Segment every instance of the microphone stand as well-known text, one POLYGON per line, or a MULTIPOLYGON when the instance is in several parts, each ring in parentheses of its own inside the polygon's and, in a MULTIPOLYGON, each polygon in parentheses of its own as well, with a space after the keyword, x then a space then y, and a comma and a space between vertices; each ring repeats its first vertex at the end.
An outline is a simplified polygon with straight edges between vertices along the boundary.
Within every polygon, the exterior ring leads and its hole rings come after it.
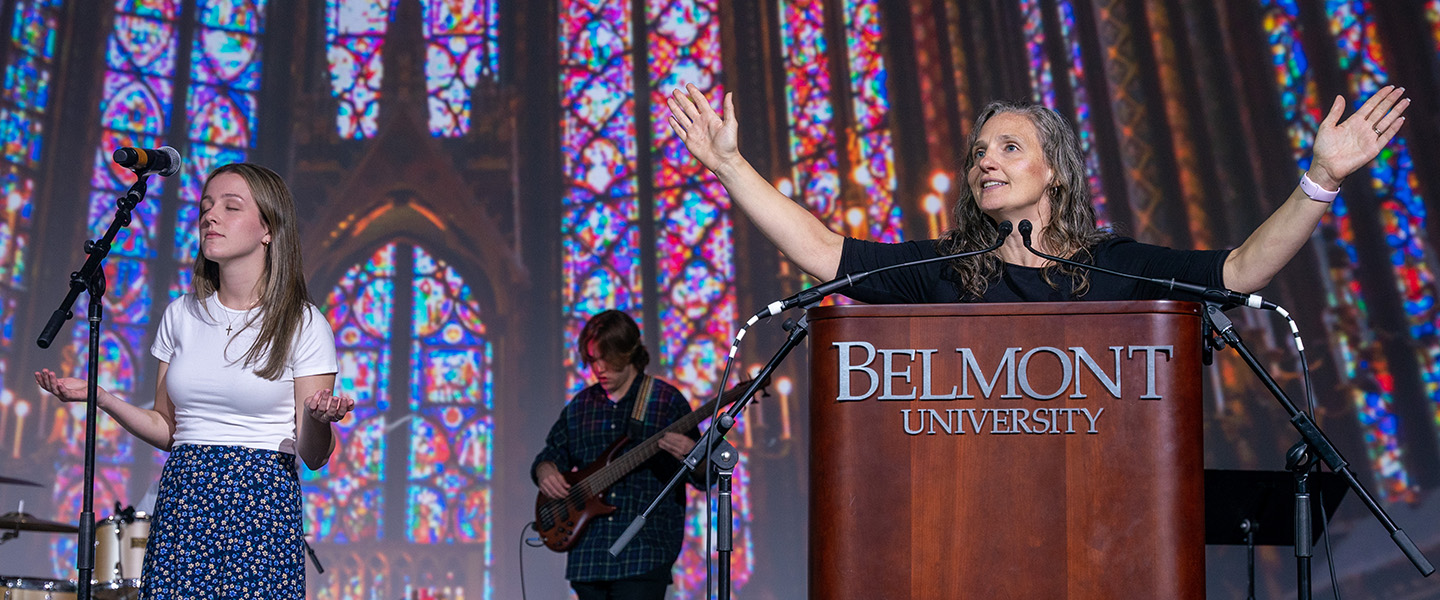
POLYGON ((648 518, 688 472, 693 472, 700 462, 709 458, 720 474, 720 517, 717 521, 717 551, 721 553, 720 578, 718 586, 720 600, 729 600, 731 591, 729 561, 729 554, 732 548, 731 531, 730 476, 734 466, 738 461, 738 451, 723 438, 733 427, 738 416, 762 384, 766 382, 791 351, 801 343, 808 334, 808 313, 795 322, 787 321, 789 335, 785 342, 765 366, 757 373, 744 393, 722 414, 708 428, 663 489, 612 545, 609 550, 611 556, 618 556, 644 525, 648 518))
POLYGON ((132 211, 145 198, 148 175, 140 175, 138 180, 123 197, 117 198, 117 208, 113 221, 99 241, 85 241, 84 250, 89 256, 80 270, 71 274, 69 292, 52 315, 36 341, 41 349, 48 348, 64 323, 73 317, 72 307, 81 290, 88 293, 88 307, 87 316, 89 325, 85 440, 82 493, 82 506, 80 515, 76 564, 78 573, 77 596, 78 600, 90 600, 93 579, 95 540, 94 494, 95 442, 98 415, 97 407, 100 328, 104 313, 103 298, 106 288, 106 282, 103 264, 110 251, 112 242, 119 231, 130 224, 132 211))
POLYGON ((1382 507, 1377 503, 1349 468, 1347 462, 1311 417, 1297 408, 1240 338, 1232 323, 1216 302, 1206 301, 1204 314, 1205 319, 1211 322, 1213 331, 1224 343, 1234 348, 1247 365, 1290 416, 1290 422, 1301 435, 1301 440, 1287 452, 1287 468, 1295 472, 1296 482, 1296 524, 1297 588, 1301 600, 1308 600, 1310 596, 1311 503, 1307 483, 1308 474, 1317 457, 1327 464, 1332 471, 1340 475, 1390 535, 1391 539, 1423 576, 1428 577, 1435 569, 1404 531, 1397 526, 1382 507))
POLYGON ((1215 347, 1231 346, 1287 413, 1302 439, 1287 452, 1287 468, 1295 473, 1296 483, 1295 508, 1296 529, 1295 551, 1297 559, 1297 590, 1301 600, 1310 599, 1311 515, 1312 508, 1307 483, 1308 475, 1317 458, 1325 462, 1332 471, 1340 475, 1387 531, 1392 540, 1423 576, 1428 577, 1436 570, 1405 533, 1393 521, 1358 480, 1343 457, 1310 416, 1298 409, 1240 338, 1219 300, 1235 300, 1241 298, 1255 298, 1252 303, 1258 307, 1261 302, 1258 298, 1225 290, 1178 283, 1173 280, 1161 280, 1107 269, 1042 253, 1032 247, 1030 236, 1032 225, 1023 219, 1018 228, 1025 246, 1032 254, 1060 263, 1159 285, 1172 285, 1188 291, 1199 289, 1204 301, 1203 321, 1207 332, 1207 344, 1213 340, 1215 347))
MULTIPOLYGON (((636 517, 609 549, 611 556, 618 556, 640 530, 663 499, 668 496, 686 473, 694 471, 702 460, 709 459, 719 473, 719 499, 716 540, 721 563, 718 568, 720 579, 718 587, 720 600, 731 600, 729 555, 733 547, 732 535, 731 476, 734 465, 738 462, 738 451, 724 439, 757 390, 766 382, 791 351, 801 343, 808 334, 808 313, 803 313, 798 321, 786 321, 782 327, 790 333, 783 345, 752 380, 750 386, 728 410, 715 419, 665 486, 642 513, 636 517)), ((999 235, 992 245, 982 249, 894 264, 855 274, 848 274, 798 293, 782 301, 777 301, 755 316, 757 320, 795 306, 807 310, 828 296, 858 283, 870 275, 894 269, 915 266, 987 253, 999 248, 1012 230, 1011 221, 1005 221, 997 225, 999 235)))

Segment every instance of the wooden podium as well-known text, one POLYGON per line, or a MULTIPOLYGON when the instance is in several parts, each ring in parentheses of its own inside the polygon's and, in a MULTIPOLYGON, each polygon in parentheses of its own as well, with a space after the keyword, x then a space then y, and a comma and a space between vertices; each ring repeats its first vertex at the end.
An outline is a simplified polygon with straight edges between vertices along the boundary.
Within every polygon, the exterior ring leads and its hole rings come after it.
POLYGON ((1201 306, 1192 303, 1166 301, 828 307, 811 309, 810 598, 832 600, 996 598, 1203 598, 1205 594, 1201 388, 1201 306))

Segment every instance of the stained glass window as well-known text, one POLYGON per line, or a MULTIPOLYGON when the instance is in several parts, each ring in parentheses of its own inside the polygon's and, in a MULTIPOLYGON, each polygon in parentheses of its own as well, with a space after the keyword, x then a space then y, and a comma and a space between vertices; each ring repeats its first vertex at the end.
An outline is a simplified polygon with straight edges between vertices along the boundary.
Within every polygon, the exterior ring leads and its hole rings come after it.
MULTIPOLYGON (((107 39, 104 76, 100 106, 100 144, 94 156, 88 203, 87 232, 103 232, 113 218, 117 197, 124 195, 136 178, 129 171, 111 163, 114 149, 129 146, 154 148, 164 144, 175 103, 173 80, 176 74, 181 0, 115 0, 114 28, 107 39)), ((103 335, 100 344, 100 385, 125 400, 139 391, 142 363, 148 359, 148 330, 155 303, 150 262, 165 251, 157 231, 161 202, 166 183, 163 177, 151 177, 147 198, 134 209, 132 223, 117 235, 106 264, 107 289, 103 335)), ((102 490, 119 500, 128 499, 124 484, 129 478, 134 440, 106 415, 100 415, 97 436, 97 507, 107 506, 102 490), (114 476, 115 480, 102 483, 101 478, 114 476)), ((56 495, 80 497, 83 484, 77 463, 83 459, 83 434, 62 445, 65 458, 56 481, 56 495), (75 471, 73 478, 63 475, 70 470, 75 471)), ((75 376, 85 378, 89 326, 79 319, 72 324, 70 350, 63 355, 61 370, 75 376)), ((53 542, 51 551, 56 575, 71 573, 73 561, 65 556, 74 550, 68 542, 53 542)), ((57 411, 56 430, 83 431, 83 410, 57 411)), ((79 505, 60 507, 64 520, 72 519, 79 505)))
POLYGON ((330 69, 332 93, 338 102, 337 127, 340 137, 350 139, 362 139, 374 136, 378 126, 379 106, 378 102, 383 71, 381 51, 393 8, 393 0, 327 0, 327 56, 330 69))
POLYGON ((385 504, 386 414, 390 406, 389 390, 393 304, 396 285, 395 259, 396 247, 393 243, 376 251, 364 262, 349 269, 325 298, 322 308, 334 332, 339 368, 335 387, 353 394, 357 404, 352 415, 336 424, 336 453, 322 471, 301 470, 307 527, 316 542, 342 544, 383 539, 385 504))
MULTIPOLYGON (((1343 192, 1322 222, 1322 233, 1327 243, 1334 246, 1339 253, 1319 252, 1317 256, 1328 275, 1325 281, 1327 310, 1324 316, 1330 331, 1332 349, 1363 431, 1371 469, 1380 484, 1380 494, 1392 499, 1401 499, 1414 494, 1404 462, 1397 434, 1398 419, 1393 412, 1392 379, 1389 367, 1374 330, 1369 327, 1370 316, 1358 275, 1358 253, 1355 246, 1355 234, 1343 192)), ((1263 22, 1269 39, 1273 69, 1287 123, 1290 146, 1300 170, 1309 168, 1309 149, 1322 116, 1321 109, 1303 45, 1297 5, 1294 0, 1262 0, 1263 22)))
MULTIPOLYGON (((435 136, 460 137, 470 130, 472 111, 472 93, 482 80, 495 80, 498 76, 499 39, 498 0, 422 0, 423 36, 427 42, 425 67, 430 131, 435 136)), ((338 103, 337 130, 341 138, 360 139, 373 137, 378 131, 385 37, 397 7, 395 0, 327 0, 326 42, 332 92, 338 103)))
MULTIPOLYGON (((1431 403, 1431 413, 1440 424, 1440 314, 1436 301, 1437 288, 1435 274, 1426 258, 1428 215, 1411 155, 1406 132, 1401 131, 1370 165, 1371 189, 1379 203, 1381 225, 1390 253, 1389 262, 1400 299, 1424 393, 1431 403)), ((1351 95, 1357 98, 1367 98, 1375 94, 1390 79, 1372 4, 1369 0, 1326 0, 1330 31, 1337 45, 1340 67, 1347 75, 1351 95)))
MULTIPOLYGON (((336 387, 354 392, 358 404, 353 415, 337 424, 337 452, 324 470, 302 473, 308 527, 314 539, 336 552, 353 552, 356 558, 335 568, 337 575, 318 591, 322 599, 356 599, 384 590, 424 593, 449 588, 448 598, 467 589, 489 598, 493 511, 491 484, 494 466, 493 355, 479 299, 456 269, 424 248, 391 242, 349 269, 327 295, 323 309, 336 334, 339 369, 336 387), (386 539, 386 531, 403 531, 402 539, 387 539, 393 544, 479 546, 484 569, 460 582, 446 582, 441 573, 466 574, 475 568, 474 562, 457 565, 386 561, 387 552, 371 553, 375 543, 386 539), (402 424, 409 434, 404 463, 387 464, 388 441, 402 424), (389 386, 408 383, 408 402, 392 404, 389 386), (392 363, 393 349, 402 348, 406 359, 398 371, 392 363), (410 305, 408 317, 396 313, 410 305), (400 529, 385 525, 394 520, 400 529)), ((408 551, 404 556, 430 556, 408 551)))
POLYGON ((841 177, 834 131, 834 110, 831 98, 830 62, 824 17, 824 2, 820 0, 781 0, 778 5, 785 70, 789 148, 793 174, 793 190, 785 190, 804 204, 834 231, 845 231, 844 215, 839 203, 841 177))
MULTIPOLYGON (((88 216, 89 231, 102 232, 113 217, 116 198, 124 194, 136 177, 111 162, 111 154, 119 146, 156 147, 170 143, 180 147, 187 157, 180 178, 174 237, 160 235, 161 199, 170 183, 164 177, 150 177, 147 199, 136 207, 132 224, 118 234, 107 265, 107 318, 101 345, 101 385, 123 399, 150 387, 138 381, 148 359, 148 330, 154 317, 169 301, 189 289, 189 266, 198 249, 196 216, 204 176, 218 164, 243 160, 254 141, 260 71, 260 47, 266 0, 116 0, 113 32, 108 37, 100 116, 100 142, 92 172, 88 216), (167 254, 176 262, 175 276, 154 276, 151 262, 167 254), (180 52, 188 50, 188 86, 175 89, 180 52), (188 28, 194 43, 187 49, 179 48, 180 30, 188 28), (169 130, 176 122, 189 124, 183 135, 169 130), (184 106, 182 120, 174 118, 177 105, 184 106), (156 288, 168 291, 156 299, 156 288)), ((117 466, 107 471, 128 479, 134 439, 102 415, 96 460, 117 466)), ((85 356, 86 324, 76 323, 72 339, 73 356, 85 356)), ((73 461, 80 458, 82 435, 63 445, 73 461)), ((56 488, 69 495, 80 480, 61 476, 56 488)), ((62 368, 83 377, 83 360, 66 360, 62 368)), ((83 414, 74 411, 65 427, 79 428, 83 414)), ((121 492, 117 499, 129 499, 120 482, 107 486, 121 492)))
MULTIPOLYGON (((1092 199, 1101 227, 1107 224, 1106 198, 1100 178, 1099 154, 1095 142, 1095 132, 1090 116, 1090 105, 1085 78, 1085 58, 1082 53, 1078 32, 1076 28, 1073 3, 1068 0, 1057 0, 1055 4, 1056 17, 1061 31, 1067 60, 1066 78, 1074 100, 1073 115, 1086 164, 1092 199)), ((1032 94, 1034 101, 1054 110, 1061 111, 1055 92, 1051 62, 1047 56, 1042 5, 1038 0, 1018 0, 1025 21, 1024 38, 1029 65, 1032 94)))
MULTIPOLYGON (((28 288, 28 270, 33 202, 45 135, 43 117, 48 109, 56 46, 56 23, 64 4, 59 0, 22 0, 14 3, 11 29, 5 54, 8 62, 4 67, 4 87, 0 91, 0 145, 4 146, 0 160, 0 381, 4 381, 15 345, 13 338, 18 295, 28 288)), ((0 439, 21 441, 25 414, 31 409, 31 402, 20 400, 10 389, 0 389, 0 439)))
POLYGON ((854 148, 850 153, 854 181, 864 192, 869 238, 876 241, 898 242, 903 240, 901 226, 902 212, 894 199, 896 184, 894 165, 894 151, 889 119, 888 71, 885 64, 879 0, 847 0, 844 5, 845 25, 848 56, 849 89, 855 121, 852 126, 850 138, 854 148))
POLYGON ((469 130, 472 112, 471 93, 483 78, 496 79, 498 67, 498 0, 458 2, 454 0, 424 0, 425 37, 428 42, 426 68, 430 132, 436 136, 455 137, 463 135, 469 130))
POLYGON ((636 119, 634 113, 634 78, 631 50, 632 29, 630 2, 597 3, 563 0, 559 27, 562 152, 565 192, 562 200, 563 296, 567 340, 565 366, 570 394, 583 387, 583 372, 575 347, 581 328, 590 316, 608 308, 626 311, 643 324, 636 169, 636 119))
POLYGON ((188 126, 185 168, 182 172, 180 202, 176 219, 174 254, 178 267, 177 276, 170 292, 172 299, 188 291, 191 275, 190 263, 198 253, 198 205, 206 175, 218 165, 243 161, 255 143, 257 93, 260 80, 260 52, 258 36, 264 29, 265 0, 198 0, 196 8, 196 25, 191 53, 191 77, 186 104, 188 126))
POLYGON ((671 91, 686 83, 695 85, 712 98, 723 98, 724 91, 720 84, 720 23, 717 0, 684 0, 651 7, 647 15, 650 92, 651 162, 654 171, 657 291, 665 308, 660 313, 661 338, 660 361, 662 371, 670 374, 690 399, 713 396, 736 316, 729 196, 709 171, 692 159, 668 125, 668 111, 663 109, 671 91))
MULTIPOLYGON (((725 92, 721 84, 720 9, 718 0, 669 0, 646 3, 644 15, 633 14, 631 3, 562 1, 560 31, 562 110, 562 152, 566 182, 562 222, 568 391, 573 394, 586 384, 576 351, 579 330, 590 316, 608 308, 624 310, 646 326, 647 321, 658 323, 658 367, 652 370, 681 388, 695 404, 713 395, 735 319, 734 270, 729 198, 711 174, 690 157, 668 126, 665 100, 673 89, 692 83, 718 102, 725 92), (655 258, 655 281, 644 281, 640 272, 647 253, 655 258), (641 228, 652 228, 654 247, 641 249, 641 228), (657 305, 647 308, 641 299, 647 288, 653 292, 657 305), (635 73, 636 53, 643 53, 646 72, 635 73), (637 137, 651 141, 648 149, 637 148, 637 137), (643 40, 643 48, 632 47, 631 39, 643 40), (640 198, 642 188, 652 197, 640 198)), ((704 587, 703 537, 696 529, 687 535, 686 549, 677 565, 674 593, 686 598, 704 587)), ((751 563, 737 554, 731 573, 738 584, 748 580, 751 563)), ((703 514, 703 502, 692 494, 692 514, 703 514)), ((736 518, 749 522, 747 511, 736 518)))
POLYGON ((485 566, 491 565, 491 492, 494 438, 492 365, 493 357, 482 315, 482 309, 463 279, 453 268, 417 246, 414 256, 413 307, 410 408, 412 412, 407 537, 414 543, 469 543, 485 545, 485 566))

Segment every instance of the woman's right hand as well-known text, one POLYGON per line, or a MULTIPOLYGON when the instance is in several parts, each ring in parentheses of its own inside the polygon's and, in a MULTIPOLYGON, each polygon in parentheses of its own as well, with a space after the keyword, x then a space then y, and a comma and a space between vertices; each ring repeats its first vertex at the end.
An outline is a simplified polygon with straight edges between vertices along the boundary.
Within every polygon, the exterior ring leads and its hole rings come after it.
MULTIPOLYGON (((87 380, 70 377, 60 377, 48 369, 43 369, 35 374, 35 379, 38 385, 47 392, 65 402, 84 402, 87 398, 87 380)), ((104 390, 97 387, 97 396, 104 395, 104 390)))
POLYGON ((740 159, 738 148, 738 122, 735 116, 733 93, 725 94, 723 117, 715 112, 705 94, 693 84, 686 84, 685 89, 676 89, 666 101, 671 113, 669 118, 670 126, 692 155, 712 172, 740 159))

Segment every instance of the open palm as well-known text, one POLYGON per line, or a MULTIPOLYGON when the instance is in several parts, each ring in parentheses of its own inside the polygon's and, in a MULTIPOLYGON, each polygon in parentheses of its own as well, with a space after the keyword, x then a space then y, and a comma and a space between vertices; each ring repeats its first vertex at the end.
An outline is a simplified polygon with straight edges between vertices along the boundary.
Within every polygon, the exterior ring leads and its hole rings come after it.
POLYGON ((1405 118, 1401 116, 1410 103, 1409 99, 1401 99, 1405 89, 1387 85, 1361 105, 1353 115, 1341 122, 1340 117, 1346 108, 1343 97, 1337 97, 1317 132, 1313 150, 1314 157, 1311 169, 1311 179, 1327 189, 1336 189, 1343 179, 1375 158, 1397 133, 1405 118))
POLYGON ((669 120, 672 129, 685 145, 688 151, 705 166, 713 171, 725 164, 739 158, 738 145, 738 123, 735 117, 732 94, 726 93, 724 100, 724 113, 723 117, 712 108, 709 100, 702 91, 692 84, 687 84, 684 90, 676 89, 667 101, 671 114, 669 120))

